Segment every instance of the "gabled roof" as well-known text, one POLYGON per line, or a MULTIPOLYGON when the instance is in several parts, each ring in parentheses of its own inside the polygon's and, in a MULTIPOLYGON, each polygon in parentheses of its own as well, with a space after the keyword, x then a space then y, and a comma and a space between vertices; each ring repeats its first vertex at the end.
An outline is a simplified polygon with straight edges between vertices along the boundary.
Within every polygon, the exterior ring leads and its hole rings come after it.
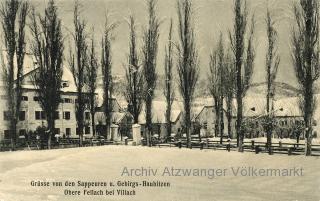
MULTIPOLYGON (((279 99, 274 101, 274 111, 275 116, 279 117, 292 116, 298 117, 302 116, 301 112, 299 108, 299 98, 297 97, 288 97, 290 98, 285 98, 279 99)), ((264 97, 247 97, 243 99, 243 116, 246 117, 255 117, 267 114, 266 109, 266 98, 264 97)), ((232 103, 232 109, 234 118, 235 117, 237 113, 237 103, 235 98, 232 103)), ((197 114, 195 118, 196 118, 207 108, 213 109, 213 105, 209 104, 202 107, 202 110, 197 114)), ((226 104, 224 101, 224 110, 226 110, 226 104)))
MULTIPOLYGON (((167 105, 165 101, 153 101, 152 110, 152 122, 155 123, 162 123, 160 124, 166 123, 166 105, 167 105)), ((175 123, 176 122, 178 121, 182 113, 182 109, 181 108, 182 106, 180 102, 178 102, 174 101, 172 105, 171 116, 171 122, 175 123)), ((145 111, 145 107, 143 106, 142 110, 139 116, 139 124, 145 124, 146 122, 145 111)))
MULTIPOLYGON (((69 68, 68 68, 64 66, 62 70, 63 70, 62 78, 62 82, 68 82, 68 83, 67 87, 62 87, 61 90, 62 92, 69 93, 76 93, 77 91, 77 90, 73 77, 72 73, 69 68)), ((22 86, 25 89, 36 89, 32 82, 32 77, 30 76, 34 75, 32 74, 39 70, 39 68, 35 68, 37 69, 34 69, 23 76, 24 80, 24 82, 22 86)))
MULTIPOLYGON (((132 118, 132 115, 130 113, 126 112, 112 112, 111 114, 111 118, 112 122, 116 124, 120 124, 125 117, 129 117, 132 118)), ((96 124, 100 124, 100 123, 104 125, 106 124, 106 118, 104 112, 96 112, 95 114, 96 124)))

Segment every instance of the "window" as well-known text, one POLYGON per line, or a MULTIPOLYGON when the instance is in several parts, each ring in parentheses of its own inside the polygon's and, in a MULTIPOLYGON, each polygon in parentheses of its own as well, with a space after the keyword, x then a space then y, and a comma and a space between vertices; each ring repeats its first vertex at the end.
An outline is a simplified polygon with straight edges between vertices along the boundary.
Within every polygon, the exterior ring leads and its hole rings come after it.
POLYGON ((68 138, 71 134, 71 128, 66 128, 66 136, 68 136, 68 138))
POLYGON ((90 120, 90 112, 85 112, 85 118, 86 120, 90 120))
POLYGON ((60 128, 55 128, 54 130, 54 134, 60 134, 60 128))
POLYGON ((85 126, 85 134, 90 134, 90 127, 89 126, 85 126))
POLYGON ((7 100, 9 98, 5 95, 1 95, 1 99, 3 100, 7 100))
POLYGON ((70 120, 70 112, 64 112, 63 118, 67 120, 70 120))
POLYGON ((25 129, 21 129, 20 131, 19 129, 19 136, 26 136, 26 130, 25 129))
POLYGON ((23 101, 28 101, 28 96, 22 96, 21 99, 23 101))
POLYGON ((207 123, 206 121, 203 125, 204 129, 207 129, 207 123))
POLYGON ((42 120, 46 119, 46 117, 44 111, 35 111, 35 119, 38 120, 42 120))
POLYGON ((4 111, 3 113, 4 119, 5 121, 9 121, 10 119, 10 115, 9 111, 4 111))
POLYGON ((41 118, 41 116, 40 111, 36 111, 35 114, 35 118, 36 120, 40 120, 41 118))
POLYGON ((55 120, 56 120, 60 119, 59 115, 59 111, 56 111, 54 115, 55 120))
POLYGON ((4 130, 4 138, 6 139, 10 139, 11 135, 10 137, 10 130, 4 130))
POLYGON ((39 97, 35 96, 34 98, 33 96, 33 100, 37 102, 39 101, 39 97))
POLYGON ((65 98, 64 101, 64 103, 72 103, 72 99, 69 98, 65 98))
POLYGON ((63 81, 62 84, 62 88, 68 87, 69 85, 70 84, 66 81, 63 81))
POLYGON ((19 120, 21 121, 25 121, 25 113, 27 112, 23 111, 20 111, 19 114, 19 120))

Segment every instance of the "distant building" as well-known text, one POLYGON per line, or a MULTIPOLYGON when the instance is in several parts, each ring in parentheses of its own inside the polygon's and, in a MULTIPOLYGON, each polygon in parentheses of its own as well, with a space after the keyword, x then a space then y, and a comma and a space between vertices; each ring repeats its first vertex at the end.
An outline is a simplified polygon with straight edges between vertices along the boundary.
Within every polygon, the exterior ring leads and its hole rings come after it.
MULTIPOLYGON (((156 134, 160 137, 165 137, 167 136, 166 125, 166 102, 164 101, 153 101, 152 110, 152 130, 153 134, 156 134)), ((181 105, 179 102, 174 102, 172 106, 171 117, 171 119, 172 133, 176 134, 182 130, 183 121, 181 105)), ((146 125, 145 111, 144 106, 139 116, 139 123, 141 126, 141 131, 143 136, 145 136, 146 130, 145 123, 146 125)))
MULTIPOLYGON (((284 98, 274 101, 273 112, 271 112, 275 117, 275 128, 273 132, 273 137, 294 137, 295 129, 301 128, 303 124, 303 117, 299 109, 299 98, 295 97, 289 98, 284 98)), ((247 124, 245 134, 246 132, 246 137, 260 137, 265 136, 264 125, 263 121, 266 114, 266 98, 249 97, 245 97, 243 103, 243 113, 244 117, 243 122, 247 124)), ((214 106, 210 105, 206 105, 208 106, 203 106, 202 110, 197 114, 193 120, 194 127, 199 127, 195 130, 196 134, 200 132, 200 128, 204 129, 208 137, 209 136, 214 136, 215 132, 215 122, 216 116, 214 106)), ((232 106, 233 115, 231 125, 233 138, 236 136, 236 100, 234 100, 232 106)), ((226 137, 228 133, 227 126, 227 122, 226 113, 224 113, 224 134, 226 137)), ((224 104, 224 112, 226 111, 226 107, 224 104)))

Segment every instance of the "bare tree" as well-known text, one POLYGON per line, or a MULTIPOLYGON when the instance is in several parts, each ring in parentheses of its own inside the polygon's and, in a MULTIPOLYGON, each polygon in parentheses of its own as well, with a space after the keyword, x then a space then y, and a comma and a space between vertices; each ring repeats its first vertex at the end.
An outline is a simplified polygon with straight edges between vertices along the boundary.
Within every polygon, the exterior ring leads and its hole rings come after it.
POLYGON ((179 87, 181 95, 183 99, 185 114, 185 122, 184 122, 186 130, 187 140, 187 146, 190 147, 191 145, 191 137, 190 133, 191 123, 191 106, 194 99, 194 95, 195 89, 199 76, 199 62, 198 53, 196 45, 194 29, 193 12, 193 5, 191 0, 177 0, 177 8, 179 27, 178 25, 179 37, 179 41, 177 45, 178 56, 177 67, 179 78, 179 87))
POLYGON ((236 72, 236 88, 237 110, 237 120, 236 124, 237 138, 237 142, 239 149, 239 151, 243 151, 242 145, 243 145, 244 134, 243 121, 243 99, 248 89, 250 84, 253 71, 254 62, 255 54, 253 42, 254 30, 254 15, 251 21, 251 26, 249 30, 248 38, 246 40, 247 27, 247 23, 248 13, 247 4, 246 0, 235 0, 234 7, 234 27, 233 34, 231 31, 229 34, 231 43, 231 47, 234 55, 234 60, 236 72))
POLYGON ((273 127, 273 123, 272 123, 274 118, 273 115, 272 107, 275 93, 275 88, 274 84, 278 70, 279 65, 280 61, 280 57, 278 54, 276 43, 277 43, 277 32, 274 26, 275 26, 275 22, 272 18, 271 12, 270 11, 268 7, 267 9, 266 23, 267 33, 267 46, 268 48, 266 56, 266 66, 267 78, 266 76, 267 82, 267 94, 266 99, 267 99, 266 103, 267 103, 266 107, 267 113, 267 126, 266 124, 267 139, 268 151, 270 155, 271 153, 271 148, 273 127))
POLYGON ((134 123, 138 123, 139 115, 141 111, 142 107, 143 85, 143 75, 140 68, 138 54, 137 55, 136 29, 135 20, 133 16, 130 16, 129 23, 130 33, 129 50, 128 61, 128 65, 126 69, 126 90, 124 96, 125 96, 128 103, 128 108, 129 112, 133 115, 134 123))
POLYGON ((46 115, 49 130, 48 137, 48 148, 51 149, 51 140, 55 127, 55 114, 61 99, 61 82, 63 70, 63 49, 64 51, 63 37, 61 27, 61 21, 58 17, 57 12, 57 8, 53 0, 49 0, 44 16, 38 15, 37 17, 33 7, 31 19, 32 22, 30 27, 33 38, 33 42, 31 48, 36 60, 38 66, 38 70, 33 77, 33 83, 36 88, 36 92, 39 97, 40 106, 41 106, 46 115))
POLYGON ((220 143, 222 143, 223 129, 224 131, 223 112, 224 89, 225 59, 225 53, 222 34, 221 32, 219 39, 219 41, 214 51, 211 53, 210 58, 209 71, 210 69, 209 78, 209 88, 214 101, 215 115, 215 133, 216 137, 220 133, 220 143))
POLYGON ((171 118, 172 106, 174 99, 173 77, 172 75, 173 61, 172 53, 173 49, 172 42, 173 23, 171 18, 170 24, 168 40, 168 42, 167 46, 165 50, 165 87, 164 94, 166 98, 166 128, 168 140, 171 136, 172 127, 171 124, 171 118))
POLYGON ((91 123, 93 135, 94 136, 96 135, 95 122, 95 116, 97 104, 96 94, 97 84, 97 73, 99 65, 98 64, 98 60, 96 56, 95 44, 94 40, 94 36, 92 34, 91 41, 91 45, 89 53, 89 65, 86 65, 87 78, 88 96, 89 106, 91 117, 91 123))
POLYGON ((210 58, 209 68, 210 72, 208 76, 210 93, 213 98, 214 104, 215 116, 213 117, 215 120, 215 126, 214 133, 215 131, 215 136, 218 136, 220 121, 219 123, 220 118, 217 118, 217 114, 219 114, 219 86, 220 80, 218 64, 218 59, 217 52, 216 50, 211 53, 210 58))
POLYGON ((156 4, 157 0, 148 0, 147 4, 148 8, 149 18, 148 26, 144 33, 143 42, 144 40, 144 45, 142 51, 144 56, 143 65, 143 69, 145 84, 145 93, 144 100, 145 104, 146 120, 146 126, 147 146, 151 146, 152 121, 152 103, 154 96, 154 91, 156 87, 157 79, 156 65, 157 59, 158 47, 159 33, 159 29, 160 23, 157 17, 156 12, 156 4))
POLYGON ((103 87, 104 93, 103 102, 104 110, 106 121, 106 134, 108 138, 111 123, 112 107, 113 109, 112 102, 112 97, 113 87, 112 82, 113 84, 112 77, 112 56, 111 52, 112 38, 112 31, 115 29, 116 25, 115 23, 109 23, 108 18, 106 15, 104 30, 104 32, 102 40, 102 52, 101 63, 103 79, 103 87))
POLYGON ((17 133, 17 122, 18 124, 22 97, 22 81, 25 52, 26 45, 25 40, 25 32, 26 18, 28 14, 29 8, 28 2, 24 1, 23 2, 16 0, 7 0, 1 4, 0 12, 1 22, 4 34, 4 42, 6 50, 5 52, 6 60, 3 64, 3 75, 5 83, 5 88, 8 102, 8 106, 9 110, 7 114, 9 118, 9 125, 12 151, 15 149, 15 144, 17 133), (14 64, 15 54, 16 56, 16 67, 14 64), (18 28, 15 27, 18 22, 18 28))
POLYGON ((319 55, 319 4, 317 0, 300 0, 298 5, 298 3, 294 5, 294 14, 296 23, 293 29, 292 44, 292 57, 296 74, 302 93, 300 108, 304 116, 304 121, 306 129, 305 140, 306 144, 305 155, 311 155, 312 135, 312 122, 315 109, 316 105, 316 100, 314 94, 314 84, 316 80, 318 80, 320 74, 319 55))
POLYGON ((76 0, 74 8, 74 17, 73 21, 74 25, 74 33, 72 34, 74 41, 74 52, 71 47, 70 49, 69 66, 71 70, 76 87, 77 91, 77 100, 75 104, 76 113, 77 129, 77 133, 79 136, 80 142, 79 146, 82 146, 83 141, 84 119, 84 114, 86 107, 86 102, 87 104, 86 98, 87 94, 84 90, 86 82, 85 79, 86 73, 85 71, 88 60, 87 55, 87 51, 88 47, 87 43, 86 22, 80 18, 81 13, 80 12, 80 3, 76 0))
POLYGON ((234 60, 232 59, 230 50, 230 48, 226 54, 225 61, 226 68, 225 66, 224 81, 224 85, 225 89, 224 94, 225 92, 226 111, 227 123, 228 137, 231 138, 233 137, 232 128, 233 107, 233 103, 235 91, 236 77, 235 67, 233 62, 234 60))

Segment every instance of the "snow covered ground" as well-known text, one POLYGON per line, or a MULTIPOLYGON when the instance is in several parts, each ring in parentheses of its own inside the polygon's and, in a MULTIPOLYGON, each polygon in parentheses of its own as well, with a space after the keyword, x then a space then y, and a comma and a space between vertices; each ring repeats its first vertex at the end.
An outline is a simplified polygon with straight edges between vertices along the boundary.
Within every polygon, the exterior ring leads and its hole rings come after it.
MULTIPOLYGON (((90 200, 108 200, 167 201, 215 201, 229 200, 252 201, 268 200, 295 201, 320 201, 320 157, 312 157, 258 154, 207 150, 195 150, 168 148, 154 148, 123 146, 105 146, 100 147, 79 148, 59 150, 35 151, 7 152, 0 153, 0 201, 48 201, 79 200, 83 201, 90 200), (177 168, 198 169, 196 168, 208 169, 253 167, 258 169, 269 168, 303 168, 303 175, 294 177, 267 177, 259 176, 251 177, 233 176, 229 174, 211 179, 205 176, 199 177, 144 176, 140 177, 121 176, 124 167, 141 169, 141 167, 156 169, 160 172, 165 166, 177 168), (167 188, 147 187, 138 187, 134 188, 136 195, 132 196, 106 196, 90 195, 71 196, 64 195, 64 189, 77 190, 83 191, 83 187, 37 187, 31 186, 31 181, 63 181, 76 181, 102 181, 111 182, 124 181, 141 182, 145 180, 170 182, 171 186, 167 188)), ((122 187, 116 188, 132 190, 132 187, 122 187)), ((102 189, 95 187, 89 189, 102 189)))

